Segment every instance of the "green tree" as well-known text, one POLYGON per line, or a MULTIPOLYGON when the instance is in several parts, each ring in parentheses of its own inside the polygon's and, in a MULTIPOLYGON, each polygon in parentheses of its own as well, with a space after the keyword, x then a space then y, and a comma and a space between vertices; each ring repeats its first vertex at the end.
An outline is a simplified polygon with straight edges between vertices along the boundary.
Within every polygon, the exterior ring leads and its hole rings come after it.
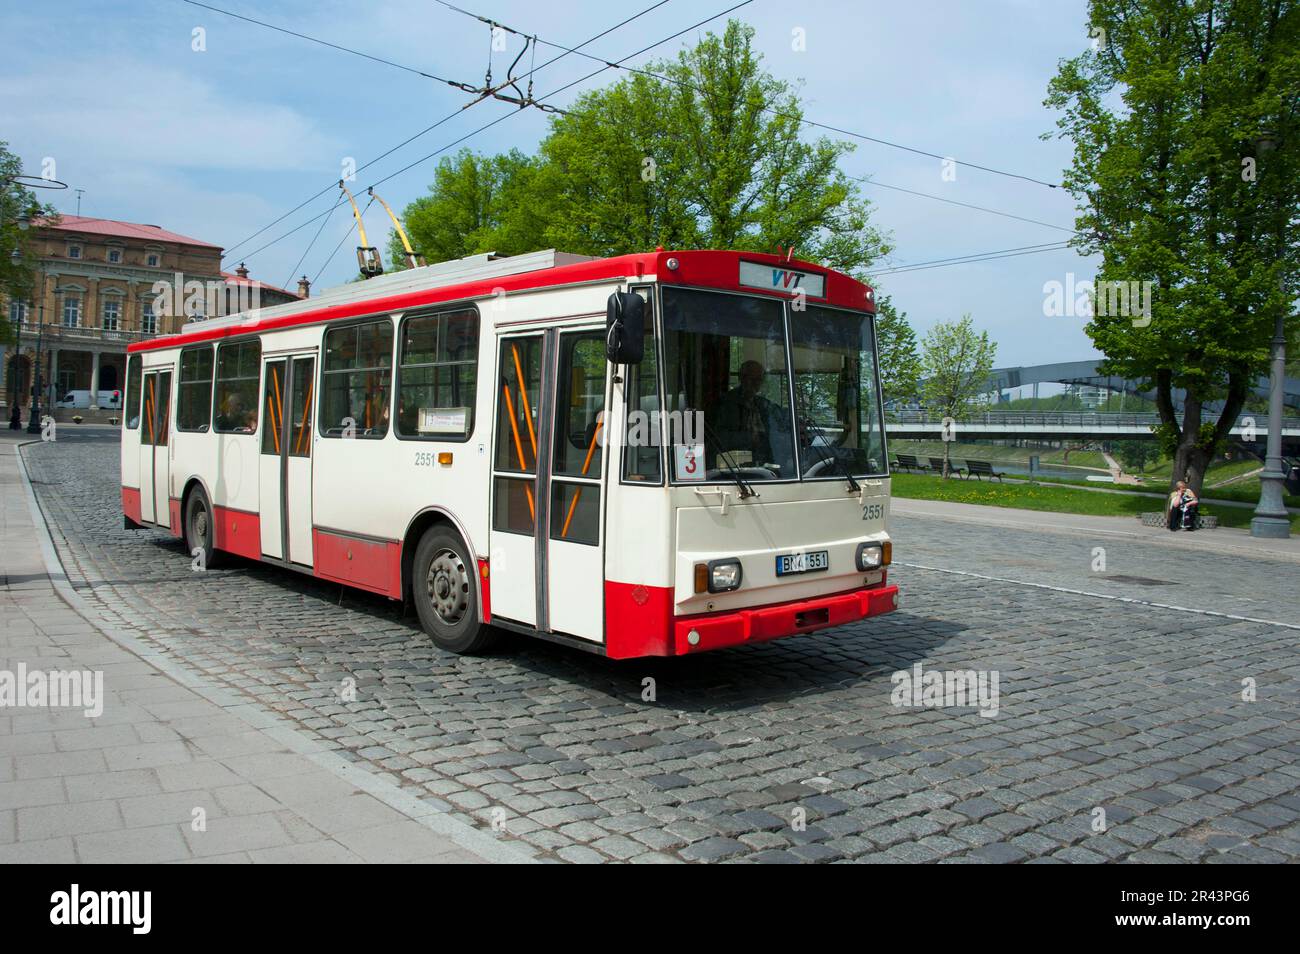
MULTIPOLYGON (((976 332, 969 313, 958 322, 938 323, 927 332, 922 342, 922 397, 927 410, 959 422, 968 416, 970 407, 985 393, 994 362, 997 346, 989 339, 987 331, 976 332)), ((949 477, 951 440, 944 440, 943 478, 949 477)))
MULTIPOLYGON (((445 157, 438 162, 428 194, 407 205, 401 216, 413 248, 433 263, 491 251, 509 255, 543 248, 540 228, 528 234, 528 222, 536 222, 529 199, 536 163, 517 150, 489 157, 465 149, 453 157, 445 157)), ((407 268, 405 250, 395 230, 390 230, 386 266, 389 271, 407 268)))
POLYGON ((1112 446, 1116 455, 1127 471, 1139 473, 1145 470, 1147 465, 1156 461, 1159 457, 1158 448, 1156 442, 1149 440, 1134 440, 1115 441, 1112 446))
POLYGON ((1064 183, 1079 202, 1079 250, 1104 257, 1098 280, 1151 283, 1150 315, 1094 314, 1087 331, 1105 356, 1103 372, 1143 381, 1155 388, 1162 448, 1174 460, 1171 481, 1184 478, 1198 491, 1215 450, 1224 442, 1257 376, 1267 372, 1268 344, 1278 311, 1288 308, 1300 285, 1300 95, 1300 11, 1295 0, 1091 0, 1088 11, 1098 47, 1062 63, 1049 88, 1048 104, 1061 110, 1060 134, 1074 142, 1074 159, 1064 183), (1222 400, 1222 410, 1213 421, 1201 420, 1205 404, 1222 400), (1181 421, 1176 411, 1176 391, 1186 390, 1181 421))
POLYGON ((889 296, 877 297, 876 333, 882 386, 885 399, 905 402, 913 400, 918 396, 921 365, 915 333, 907 320, 906 313, 896 309, 889 296))
POLYGON ((887 239, 869 223, 869 207, 855 183, 839 170, 839 162, 853 147, 824 138, 807 143, 800 137, 802 111, 796 91, 764 70, 753 45, 753 28, 731 20, 721 37, 712 33, 674 59, 649 67, 665 79, 640 74, 582 96, 567 115, 557 117, 540 151, 548 166, 543 180, 556 201, 552 244, 588 254, 614 254, 664 246, 772 251, 793 246, 799 256, 857 274, 888 250, 887 239))
POLYGON ((7 303, 14 300, 30 301, 34 288, 34 265, 29 246, 31 232, 20 228, 20 217, 50 216, 54 214, 53 207, 40 205, 32 191, 22 186, 17 179, 23 172, 20 159, 9 150, 6 142, 0 140, 0 294, 7 306, 0 310, 0 341, 12 343, 14 330, 10 327, 7 303), (14 251, 18 251, 18 259, 14 258, 14 251))
POLYGON ((663 247, 736 249, 773 252, 793 246, 799 256, 859 275, 889 249, 887 240, 869 221, 869 205, 838 165, 852 147, 823 138, 809 142, 800 138, 802 110, 794 89, 765 72, 752 46, 753 28, 732 20, 721 37, 711 33, 676 59, 653 64, 644 72, 585 94, 564 114, 555 116, 535 158, 515 153, 490 158, 466 152, 439 164, 429 195, 409 205, 404 216, 414 244, 433 262, 489 250, 510 254, 551 247, 582 254, 609 256, 663 247))

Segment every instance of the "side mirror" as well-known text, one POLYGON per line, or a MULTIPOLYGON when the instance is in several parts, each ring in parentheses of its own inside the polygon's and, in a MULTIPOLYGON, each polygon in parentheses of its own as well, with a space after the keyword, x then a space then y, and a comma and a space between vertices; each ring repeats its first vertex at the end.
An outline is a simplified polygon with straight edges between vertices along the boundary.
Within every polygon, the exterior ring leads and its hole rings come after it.
POLYGON ((632 292, 615 292, 609 298, 607 304, 607 321, 606 354, 608 361, 615 364, 638 364, 643 360, 644 340, 644 322, 645 302, 641 296, 632 292))

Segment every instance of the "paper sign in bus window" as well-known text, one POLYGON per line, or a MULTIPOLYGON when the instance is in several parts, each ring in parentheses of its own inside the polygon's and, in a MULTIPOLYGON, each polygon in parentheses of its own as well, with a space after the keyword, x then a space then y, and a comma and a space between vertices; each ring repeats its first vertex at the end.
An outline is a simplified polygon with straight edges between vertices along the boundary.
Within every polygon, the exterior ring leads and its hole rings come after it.
POLYGON ((677 479, 681 481, 701 481, 706 479, 705 470, 705 447, 703 443, 674 444, 677 479))
POLYGON ((470 408, 423 408, 419 408, 418 432, 422 434, 450 434, 463 435, 466 431, 470 408))

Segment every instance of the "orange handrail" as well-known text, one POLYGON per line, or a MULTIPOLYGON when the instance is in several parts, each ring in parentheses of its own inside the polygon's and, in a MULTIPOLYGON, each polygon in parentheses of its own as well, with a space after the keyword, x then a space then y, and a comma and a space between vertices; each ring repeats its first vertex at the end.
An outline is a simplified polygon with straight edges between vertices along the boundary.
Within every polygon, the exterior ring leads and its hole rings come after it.
POLYGON ((154 376, 150 375, 147 379, 147 387, 145 405, 149 431, 149 437, 148 442, 151 446, 155 444, 154 400, 154 376))
MULTIPOLYGON (((526 470, 527 465, 524 460, 521 440, 515 415, 515 409, 507 384, 503 382, 503 393, 506 403, 517 453, 520 463, 521 470, 526 470)), ((531 486, 526 484, 525 488, 528 500, 531 519, 536 520, 534 499, 532 495, 531 486)))
POLYGON ((280 455, 280 443, 279 439, 281 427, 281 413, 279 404, 280 386, 278 378, 278 367, 272 366, 271 370, 274 381, 270 395, 270 411, 275 453, 280 455))
POLYGON ((306 428, 312 415, 312 397, 314 380, 309 378, 304 409, 304 415, 299 427, 298 436, 295 442, 295 453, 300 452, 302 446, 306 428))
POLYGON ((524 381, 523 373, 517 345, 512 345, 512 349, 517 373, 517 378, 525 413, 525 420, 528 427, 533 453, 535 461, 537 457, 537 440, 531 413, 531 409, 524 381))
MULTIPOLYGON (((581 476, 586 476, 592 460, 598 437, 603 426, 603 419, 598 421, 589 446, 581 472, 581 476)), ((578 486, 570 505, 561 533, 562 538, 567 537, 571 521, 582 493, 582 487, 578 486)))

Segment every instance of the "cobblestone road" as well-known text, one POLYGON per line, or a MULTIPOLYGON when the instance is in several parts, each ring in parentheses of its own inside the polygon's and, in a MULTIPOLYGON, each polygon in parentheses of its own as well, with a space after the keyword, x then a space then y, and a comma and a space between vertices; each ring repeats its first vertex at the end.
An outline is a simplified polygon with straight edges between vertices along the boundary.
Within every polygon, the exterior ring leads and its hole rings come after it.
POLYGON ((64 440, 24 450, 35 488, 72 581, 114 623, 143 636, 181 663, 294 721, 349 759, 485 829, 505 819, 499 837, 523 840, 542 856, 567 860, 698 861, 1282 861, 1300 859, 1300 631, 1274 622, 1248 622, 940 572, 954 569, 1203 609, 1224 609, 1223 597, 1245 598, 1225 611, 1296 624, 1300 567, 1234 555, 1210 562, 1150 544, 948 523, 928 516, 895 519, 896 560, 938 569, 897 568, 905 609, 888 617, 816 635, 680 660, 618 663, 518 637, 487 658, 454 657, 432 648, 413 618, 386 600, 252 563, 194 574, 181 545, 159 534, 121 529, 116 442, 64 440), (1000 707, 991 718, 972 708, 904 708, 891 704, 891 674, 919 663, 927 670, 991 670, 999 675, 1000 707), (1108 570, 1091 569, 1097 545, 1107 546, 1108 570), (355 680, 356 702, 342 701, 345 680, 355 680), (1243 701, 1243 680, 1254 680, 1256 701, 1243 701), (654 679, 656 701, 643 700, 645 679, 654 679))

